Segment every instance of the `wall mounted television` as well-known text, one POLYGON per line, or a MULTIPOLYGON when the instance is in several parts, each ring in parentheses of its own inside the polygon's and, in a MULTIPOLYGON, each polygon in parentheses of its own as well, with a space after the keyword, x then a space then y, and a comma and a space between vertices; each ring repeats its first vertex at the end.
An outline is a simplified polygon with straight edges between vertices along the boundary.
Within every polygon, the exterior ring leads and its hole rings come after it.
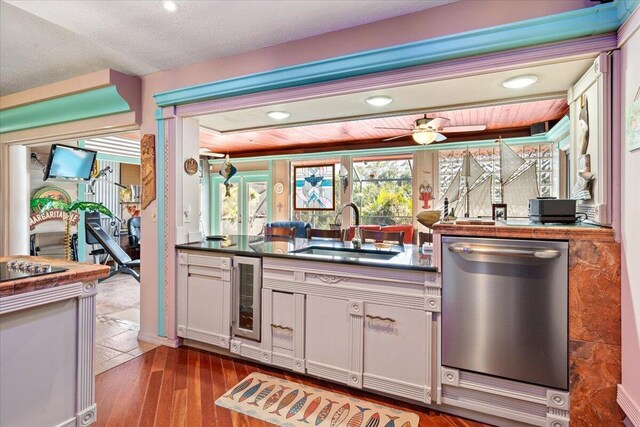
POLYGON ((87 181, 91 179, 91 174, 97 153, 96 151, 64 145, 54 144, 51 147, 47 165, 44 172, 44 180, 52 179, 82 181, 87 181))

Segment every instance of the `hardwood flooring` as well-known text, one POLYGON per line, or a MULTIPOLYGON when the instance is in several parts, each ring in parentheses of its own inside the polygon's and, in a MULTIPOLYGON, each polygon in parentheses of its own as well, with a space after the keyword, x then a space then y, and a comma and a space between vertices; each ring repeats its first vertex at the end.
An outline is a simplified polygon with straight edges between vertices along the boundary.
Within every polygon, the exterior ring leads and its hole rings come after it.
POLYGON ((186 347, 175 349, 161 346, 97 376, 96 380, 97 426, 119 427, 150 426, 181 426, 194 427, 203 426, 266 427, 272 425, 265 422, 215 405, 215 400, 251 372, 256 371, 371 401, 380 404, 415 412, 419 414, 421 427, 434 426, 453 427, 480 427, 485 425, 413 405, 289 372, 186 347))

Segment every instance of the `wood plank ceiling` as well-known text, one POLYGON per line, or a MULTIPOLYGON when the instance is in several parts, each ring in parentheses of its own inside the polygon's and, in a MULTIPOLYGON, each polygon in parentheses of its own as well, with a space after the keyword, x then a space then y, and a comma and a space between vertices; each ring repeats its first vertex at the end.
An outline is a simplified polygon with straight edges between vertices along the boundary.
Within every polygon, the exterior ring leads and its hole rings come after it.
MULTIPOLYGON (((382 143, 383 139, 407 133, 400 130, 375 129, 379 127, 411 128, 414 121, 423 116, 420 114, 404 115, 317 124, 221 134, 203 127, 200 132, 200 146, 219 153, 227 153, 237 156, 284 153, 293 153, 351 148, 370 148, 384 146, 410 145, 414 143, 410 137, 382 143)), ((429 117, 441 116, 450 119, 448 126, 484 124, 488 127, 484 132, 448 133, 446 142, 462 141, 472 139, 487 139, 496 138, 498 134, 505 136, 530 136, 529 126, 535 123, 558 120, 569 110, 565 99, 554 99, 503 105, 480 107, 428 113, 429 117)))

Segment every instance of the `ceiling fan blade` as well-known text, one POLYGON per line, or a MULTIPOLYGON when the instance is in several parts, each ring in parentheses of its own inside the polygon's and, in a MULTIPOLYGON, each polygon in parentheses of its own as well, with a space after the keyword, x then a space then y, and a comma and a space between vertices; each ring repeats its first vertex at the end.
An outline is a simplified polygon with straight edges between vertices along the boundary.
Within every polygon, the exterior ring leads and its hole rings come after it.
POLYGON ((436 137, 435 142, 439 142, 443 141, 447 139, 447 137, 439 133, 438 133, 436 137))
POLYGON ((212 152, 205 152, 201 151, 199 154, 200 157, 205 157, 220 158, 224 158, 225 156, 224 154, 212 152))
POLYGON ((462 126, 450 126, 439 129, 440 132, 464 132, 479 131, 483 131, 486 129, 486 125, 464 125, 462 126))
POLYGON ((405 134, 389 138, 383 140, 383 142, 386 141, 388 141, 404 137, 412 135, 412 133, 408 133, 410 134, 405 134))
POLYGON ((386 127, 375 127, 375 129, 381 129, 398 130, 413 130, 410 128, 404 128, 386 127))
POLYGON ((427 126, 437 128, 439 128, 447 124, 450 120, 450 119, 443 117, 435 117, 430 120, 427 124, 427 126))

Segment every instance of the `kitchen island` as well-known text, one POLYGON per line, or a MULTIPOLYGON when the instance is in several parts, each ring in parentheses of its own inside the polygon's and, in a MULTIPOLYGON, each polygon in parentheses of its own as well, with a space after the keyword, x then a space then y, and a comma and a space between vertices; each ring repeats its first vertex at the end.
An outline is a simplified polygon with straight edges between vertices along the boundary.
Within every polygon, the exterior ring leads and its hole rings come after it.
POLYGON ((16 256, 12 257, 0 257, 0 265, 4 268, 3 280, 0 284, 0 384, 0 425, 9 427, 18 426, 85 426, 94 423, 96 419, 94 388, 93 359, 96 285, 98 279, 107 277, 109 270, 107 266, 78 263, 40 257, 16 256), (37 269, 57 271, 31 277, 25 277, 16 270, 32 270, 37 263, 37 269))

